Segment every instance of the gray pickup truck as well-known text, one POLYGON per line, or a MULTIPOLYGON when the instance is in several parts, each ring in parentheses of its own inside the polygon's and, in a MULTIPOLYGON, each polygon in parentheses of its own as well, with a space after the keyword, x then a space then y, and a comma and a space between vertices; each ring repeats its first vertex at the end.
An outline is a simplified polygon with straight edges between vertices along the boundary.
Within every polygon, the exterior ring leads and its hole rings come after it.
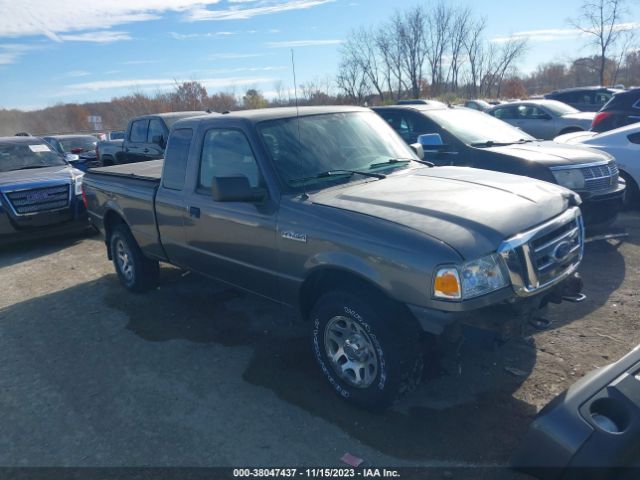
POLYGON ((525 177, 462 167, 435 167, 421 160, 419 145, 413 150, 373 111, 356 107, 309 107, 257 110, 185 119, 172 125, 164 160, 93 169, 85 176, 84 189, 91 221, 104 232, 107 250, 123 286, 136 293, 155 286, 161 261, 206 275, 297 309, 310 325, 312 351, 324 376, 339 395, 359 405, 374 409, 384 408, 419 381, 422 368, 421 333, 439 334, 461 321, 504 329, 536 316, 541 309, 580 292, 576 271, 583 254, 583 227, 578 195, 562 187, 525 177))

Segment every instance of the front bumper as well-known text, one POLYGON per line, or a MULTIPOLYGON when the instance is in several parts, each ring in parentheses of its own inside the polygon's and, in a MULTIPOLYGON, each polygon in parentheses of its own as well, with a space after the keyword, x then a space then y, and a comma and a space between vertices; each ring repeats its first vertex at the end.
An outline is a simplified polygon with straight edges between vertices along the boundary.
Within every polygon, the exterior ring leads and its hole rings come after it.
POLYGON ((413 305, 407 305, 408 309, 418 322, 424 332, 438 335, 442 334, 447 327, 459 323, 502 333, 520 332, 523 324, 542 315, 549 303, 561 303, 565 297, 577 297, 582 291, 582 281, 577 273, 573 273, 550 289, 529 297, 518 297, 512 296, 503 302, 475 310, 454 312, 437 310, 413 305))
POLYGON ((604 194, 596 195, 588 195, 581 192, 581 197, 583 201, 580 207, 582 211, 585 224, 587 228, 605 227, 614 222, 623 207, 626 190, 625 182, 619 182, 617 188, 613 191, 604 194))

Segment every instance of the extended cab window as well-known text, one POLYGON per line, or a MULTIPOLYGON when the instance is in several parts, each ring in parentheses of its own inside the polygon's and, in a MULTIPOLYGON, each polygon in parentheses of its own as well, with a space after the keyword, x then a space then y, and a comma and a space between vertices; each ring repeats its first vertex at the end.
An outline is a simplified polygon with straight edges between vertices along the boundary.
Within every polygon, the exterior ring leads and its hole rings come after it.
POLYGON ((147 139, 147 143, 154 143, 154 138, 164 138, 164 130, 163 125, 161 121, 157 119, 152 119, 149 121, 149 125, 147 139))
POLYGON ((188 128, 175 130, 170 137, 165 154, 165 160, 163 168, 163 187, 175 190, 182 190, 184 185, 189 149, 193 133, 192 129, 188 128))
POLYGON ((212 129, 207 132, 203 144, 200 167, 199 184, 199 189, 210 189, 213 177, 222 177, 243 175, 248 178, 249 182, 252 187, 260 186, 260 177, 257 163, 247 139, 241 131, 232 129, 212 129))
POLYGON ((138 120, 133 122, 132 126, 129 141, 136 143, 145 143, 147 140, 147 133, 149 121, 145 119, 146 120, 138 120))

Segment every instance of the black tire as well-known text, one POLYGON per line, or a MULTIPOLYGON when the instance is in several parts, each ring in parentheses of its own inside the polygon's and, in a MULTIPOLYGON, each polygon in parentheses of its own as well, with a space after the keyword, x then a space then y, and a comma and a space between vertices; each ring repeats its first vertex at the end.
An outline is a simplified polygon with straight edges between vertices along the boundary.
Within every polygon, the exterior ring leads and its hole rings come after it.
POLYGON ((159 262, 148 258, 144 256, 128 227, 121 223, 114 228, 109 240, 115 269, 120 281, 124 287, 133 292, 140 293, 154 288, 157 284, 159 273, 159 262), (122 258, 126 255, 126 260, 122 258))
POLYGON ((107 156, 102 159, 101 158, 101 162, 102 166, 112 166, 115 164, 113 158, 109 157, 111 156, 107 156))
POLYGON ((558 136, 570 133, 581 132, 579 131, 584 131, 583 129, 576 127, 570 127, 561 131, 558 135, 558 136))
MULTIPOLYGON (((312 347, 314 355, 324 376, 339 396, 353 404, 370 410, 381 411, 389 407, 403 394, 414 389, 420 381, 423 365, 423 358, 420 346, 420 331, 414 319, 400 307, 381 297, 380 293, 367 288, 347 290, 337 290, 326 293, 317 300, 310 313, 312 329, 312 347), (351 337, 355 335, 359 338, 352 343, 343 343, 342 357, 335 363, 329 356, 329 351, 334 349, 336 330, 328 325, 344 327, 351 337), (359 368, 360 374, 349 368, 348 372, 338 373, 338 367, 354 360, 353 355, 364 354, 365 362, 371 363, 367 368, 359 368), (353 384, 367 375, 370 382, 362 382, 360 386, 353 384), (352 345, 360 345, 361 332, 366 332, 362 347, 352 345)), ((337 351, 336 356, 342 355, 337 351)))
POLYGON ((627 173, 621 170, 620 175, 626 182, 626 189, 624 202, 624 206, 625 210, 630 210, 640 208, 640 189, 638 185, 632 177, 627 173))

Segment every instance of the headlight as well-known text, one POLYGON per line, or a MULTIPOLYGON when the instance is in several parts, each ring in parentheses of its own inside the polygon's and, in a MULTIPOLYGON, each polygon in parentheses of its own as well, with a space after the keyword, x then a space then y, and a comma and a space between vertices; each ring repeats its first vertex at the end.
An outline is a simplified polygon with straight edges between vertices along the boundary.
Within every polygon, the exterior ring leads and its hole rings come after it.
POLYGON ((580 169, 563 169, 559 170, 551 170, 558 184, 569 189, 574 190, 584 189, 585 185, 585 180, 583 175, 580 169))
POLYGON ((75 195, 82 195, 83 174, 77 176, 73 178, 73 180, 75 187, 75 195))
POLYGON ((435 298, 457 300, 473 298, 506 287, 509 283, 508 279, 503 270, 502 261, 497 254, 492 254, 476 260, 470 261, 458 266, 441 268, 437 271, 433 288, 433 294, 435 298))

